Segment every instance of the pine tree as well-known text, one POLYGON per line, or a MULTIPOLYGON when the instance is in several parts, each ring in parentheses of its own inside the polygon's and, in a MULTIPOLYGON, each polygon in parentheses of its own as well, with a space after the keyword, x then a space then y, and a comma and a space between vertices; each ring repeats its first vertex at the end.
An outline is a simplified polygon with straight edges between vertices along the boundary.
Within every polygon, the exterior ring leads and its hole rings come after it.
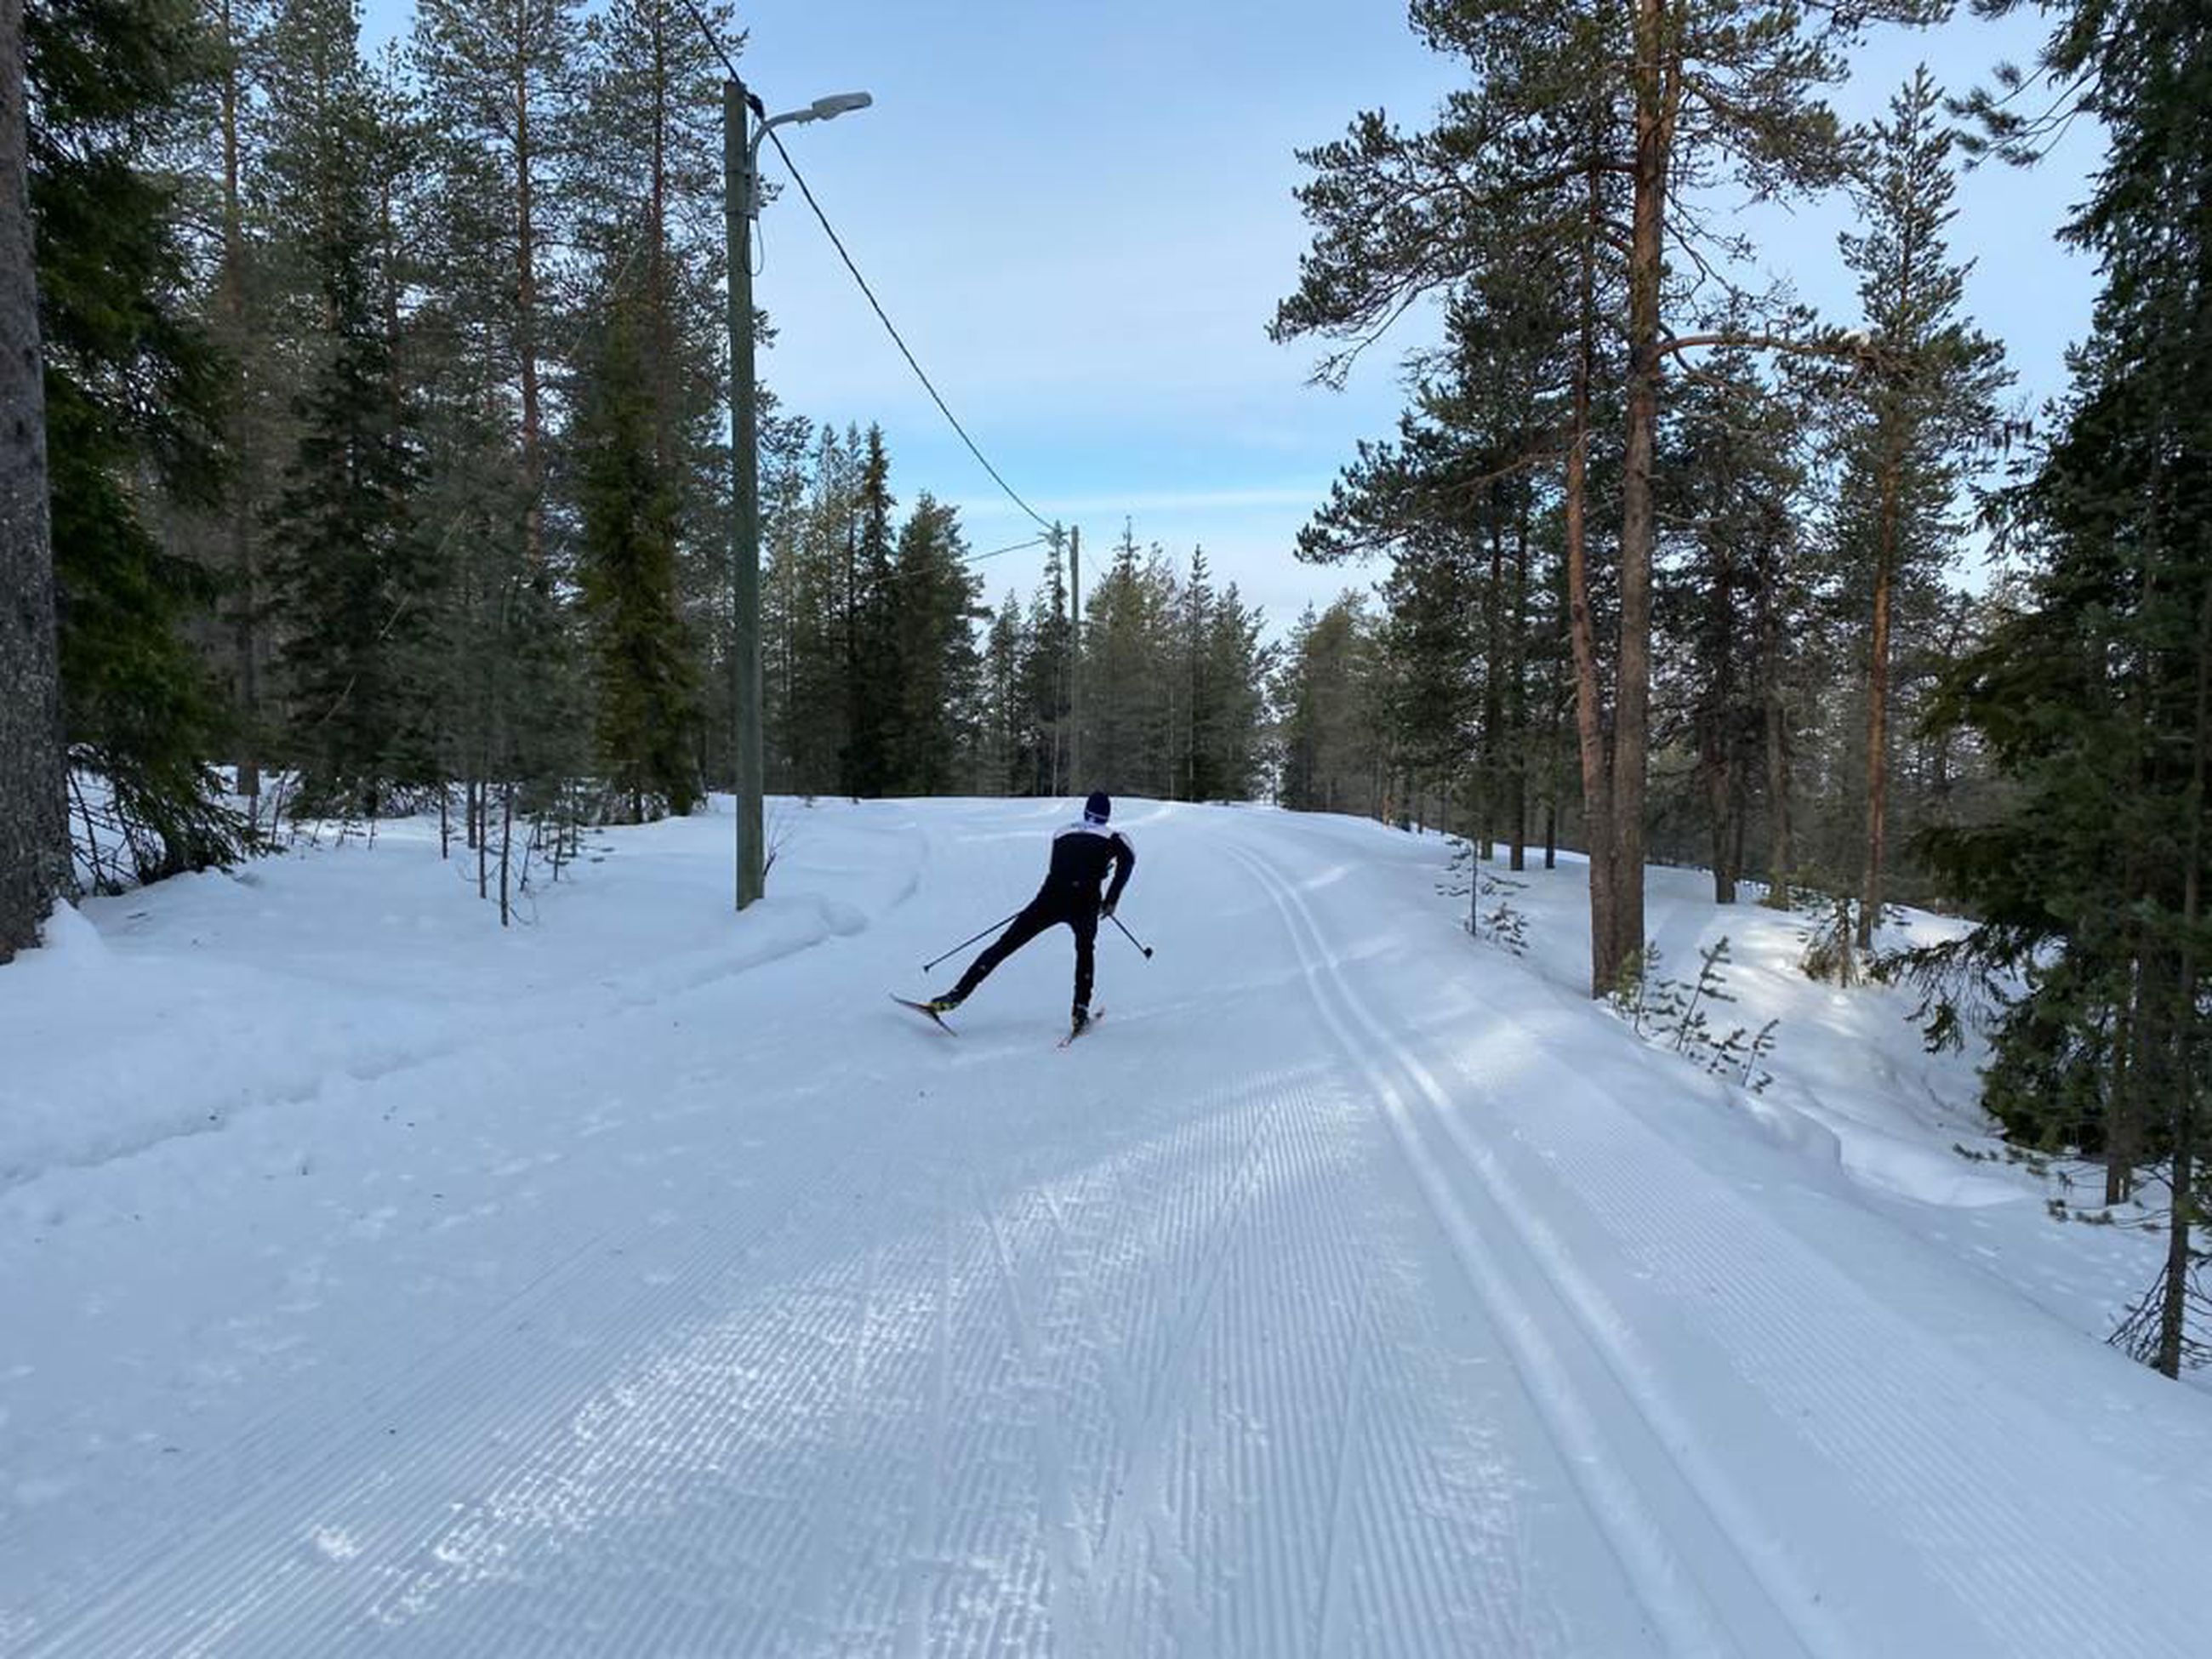
MULTIPOLYGON (((725 441, 724 223, 721 213, 720 64, 700 21, 719 38, 727 35, 731 9, 721 3, 694 10, 678 0, 615 0, 585 24, 588 76, 584 103, 589 142, 577 149, 573 175, 579 238, 591 252, 602 289, 640 300, 640 352, 651 395, 654 459, 674 488, 680 594, 685 625, 696 640, 719 640, 728 626, 727 452, 725 441)), ((773 550, 782 528, 778 514, 796 512, 811 423, 777 415, 773 398, 763 393, 759 416, 763 548, 773 550)))
POLYGON ((1928 589, 1957 551, 1961 526, 1955 505, 1966 463, 1996 425, 1996 397, 2007 380, 2000 348, 1960 319, 1966 268, 1949 261, 1942 229, 1954 214, 1948 155, 1954 141, 1940 123, 1941 94, 1923 65, 1891 101, 1889 119, 1873 127, 1875 163, 1863 195, 1864 234, 1841 238, 1846 264, 1858 275, 1869 364, 1851 386, 1839 519, 1844 556, 1869 588, 1867 636, 1866 831, 1856 944, 1867 949, 1883 902, 1889 825, 1890 720, 1896 616, 1901 602, 1933 608, 1928 589))
POLYGON ((68 874, 58 656, 55 629, 53 563, 49 521, 37 294, 33 274, 32 223, 27 206, 21 0, 0 0, 0 591, 12 597, 0 610, 0 965, 34 944, 68 874))
POLYGON ((544 493, 549 468, 545 387, 553 304, 547 292, 550 252, 569 227, 568 169, 576 137, 573 125, 579 86, 580 33, 574 0, 418 0, 411 48, 413 68, 443 143, 438 161, 448 222, 447 281, 467 290, 483 328, 482 342, 509 376, 518 410, 516 460, 522 483, 526 556, 534 569, 547 567, 544 493))
POLYGON ((262 520, 274 492, 272 456, 281 446, 278 352, 268 323, 268 295, 247 208, 249 178, 253 167, 252 108, 256 94, 259 55, 268 21, 266 0, 215 0, 207 10, 216 56, 211 165, 220 240, 209 329, 230 371, 222 432, 233 468, 215 514, 228 592, 233 749, 237 757, 235 789, 257 813, 262 790, 261 762, 267 741, 262 681, 267 648, 262 520))
POLYGON ((1663 371, 1672 357, 1717 341, 1667 331, 1669 248, 1713 243, 1707 222, 1680 206, 1729 182, 1753 194, 1783 197, 1834 182, 1844 152, 1833 117, 1814 94, 1842 73, 1837 49, 1870 20, 1918 21, 1938 9, 1926 0, 1886 0, 1845 13, 1743 8, 1729 0, 1640 0, 1591 13, 1530 0, 1415 0, 1413 23, 1433 47, 1466 58, 1476 82, 1448 100, 1433 131, 1407 136, 1376 113, 1359 116, 1346 140, 1306 154, 1316 174, 1298 193, 1317 233, 1297 293, 1277 310, 1276 338, 1321 333, 1354 342, 1322 362, 1333 374, 1425 294, 1511 295, 1521 311, 1555 296, 1553 343, 1570 368, 1565 443, 1547 432, 1533 451, 1560 453, 1564 546, 1591 886, 1592 994, 1604 995, 1641 946, 1650 708, 1654 463, 1663 371), (1608 386, 1620 395, 1620 529, 1608 573, 1596 563, 1589 513, 1589 441, 1608 386), (1607 635, 1600 635, 1596 607, 1609 580, 1615 608, 1607 635), (1626 361, 1613 374, 1604 342, 1618 332, 1626 361))
MULTIPOLYGON (((1716 902, 1734 903, 1756 807, 1763 805, 1771 823, 1788 823, 1787 732, 1777 725, 1787 659, 1784 650, 1796 580, 1796 529, 1807 483, 1799 434, 1804 414, 1797 401, 1764 380, 1749 350, 1733 345, 1715 351, 1684 387, 1671 411, 1660 459, 1659 506, 1665 524, 1658 609, 1663 653, 1660 677, 1662 732, 1672 720, 1684 749, 1703 834, 1698 850, 1712 872, 1716 902)), ((1771 834, 1767 859, 1770 885, 1789 878, 1771 834)), ((1740 331, 1741 322, 1724 320, 1722 331, 1740 331)))

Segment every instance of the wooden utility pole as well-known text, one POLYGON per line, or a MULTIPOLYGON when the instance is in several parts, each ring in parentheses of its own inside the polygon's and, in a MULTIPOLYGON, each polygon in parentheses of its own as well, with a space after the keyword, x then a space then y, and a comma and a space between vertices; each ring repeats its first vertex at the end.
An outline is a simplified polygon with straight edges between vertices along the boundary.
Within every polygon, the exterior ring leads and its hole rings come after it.
POLYGON ((1070 531, 1071 633, 1069 655, 1071 684, 1069 785, 1072 790, 1082 792, 1084 781, 1080 768, 1082 610, 1080 594, 1080 533, 1079 526, 1070 531))
POLYGON ((723 87, 728 315, 732 363, 732 545, 733 611, 732 684, 736 762, 736 908, 741 911, 763 896, 764 889, 763 688, 759 619, 758 484, 755 346, 749 234, 754 191, 745 88, 732 77, 723 87))

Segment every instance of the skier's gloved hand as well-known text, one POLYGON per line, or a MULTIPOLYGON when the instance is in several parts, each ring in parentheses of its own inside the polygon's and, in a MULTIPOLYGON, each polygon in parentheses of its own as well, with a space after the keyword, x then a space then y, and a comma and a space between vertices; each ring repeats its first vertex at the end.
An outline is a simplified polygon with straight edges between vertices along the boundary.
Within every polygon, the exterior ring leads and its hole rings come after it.
POLYGON ((1110 920, 1114 917, 1115 907, 1115 902, 1111 901, 1108 901, 1102 905, 1100 915, 1102 920, 1110 920))

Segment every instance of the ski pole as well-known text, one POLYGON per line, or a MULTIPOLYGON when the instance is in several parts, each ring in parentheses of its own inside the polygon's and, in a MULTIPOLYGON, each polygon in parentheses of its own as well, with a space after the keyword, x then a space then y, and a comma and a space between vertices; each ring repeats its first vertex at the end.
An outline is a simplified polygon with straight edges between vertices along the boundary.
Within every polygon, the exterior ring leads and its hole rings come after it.
POLYGON ((1153 954, 1152 948, 1144 945, 1120 920, 1119 915, 1110 915, 1109 919, 1139 951, 1147 960, 1151 959, 1153 954))
POLYGON ((1005 926, 1021 913, 1018 911, 984 928, 939 957, 924 964, 922 971, 926 974, 940 963, 1005 926))

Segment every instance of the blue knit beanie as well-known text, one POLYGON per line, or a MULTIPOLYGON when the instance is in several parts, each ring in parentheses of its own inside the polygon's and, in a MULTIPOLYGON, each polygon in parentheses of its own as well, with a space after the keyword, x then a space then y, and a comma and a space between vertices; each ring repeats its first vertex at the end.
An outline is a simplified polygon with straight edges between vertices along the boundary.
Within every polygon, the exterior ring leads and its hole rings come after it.
POLYGON ((1103 824, 1110 817, 1111 804, 1109 797, 1103 791, 1094 791, 1089 796, 1085 803, 1084 814, 1086 821, 1103 824))

